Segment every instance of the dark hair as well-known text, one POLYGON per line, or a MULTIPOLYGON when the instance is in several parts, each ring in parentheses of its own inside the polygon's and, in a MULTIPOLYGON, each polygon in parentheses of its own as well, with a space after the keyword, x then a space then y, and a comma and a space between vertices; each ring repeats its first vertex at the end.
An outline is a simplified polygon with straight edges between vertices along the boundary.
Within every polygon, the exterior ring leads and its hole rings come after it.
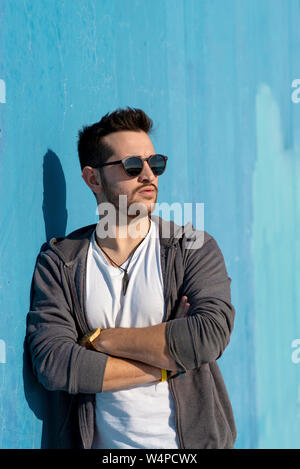
POLYGON ((140 109, 128 107, 124 109, 118 109, 103 116, 100 121, 90 126, 84 126, 78 133, 78 153, 81 169, 88 165, 95 168, 99 163, 104 163, 112 155, 113 151, 109 145, 101 141, 102 137, 115 132, 124 130, 143 131, 148 134, 152 131, 153 121, 140 109))

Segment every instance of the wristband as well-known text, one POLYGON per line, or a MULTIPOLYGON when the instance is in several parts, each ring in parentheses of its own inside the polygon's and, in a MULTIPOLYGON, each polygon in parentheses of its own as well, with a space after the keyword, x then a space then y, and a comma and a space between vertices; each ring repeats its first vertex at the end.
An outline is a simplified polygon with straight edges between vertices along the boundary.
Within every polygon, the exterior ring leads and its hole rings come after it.
POLYGON ((87 348, 91 350, 98 351, 94 345, 93 346, 93 341, 99 336, 102 330, 102 328, 97 328, 95 332, 89 337, 87 345, 87 348))
POLYGON ((160 382, 168 380, 167 379, 167 370, 165 369, 161 369, 161 378, 160 382))
POLYGON ((88 349, 97 351, 98 350, 94 347, 92 342, 99 336, 102 330, 102 328, 98 328, 86 334, 81 341, 81 345, 85 346, 88 349))

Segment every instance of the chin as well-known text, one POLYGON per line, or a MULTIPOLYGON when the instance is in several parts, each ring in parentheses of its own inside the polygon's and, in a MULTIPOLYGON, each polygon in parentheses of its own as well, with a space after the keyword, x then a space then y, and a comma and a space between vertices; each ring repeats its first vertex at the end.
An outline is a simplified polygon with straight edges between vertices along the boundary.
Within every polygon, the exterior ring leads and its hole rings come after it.
POLYGON ((156 204, 156 200, 155 202, 151 202, 148 210, 148 214, 150 214, 155 210, 156 204))
POLYGON ((156 198, 154 202, 154 200, 151 200, 135 201, 130 204, 129 207, 133 206, 132 209, 133 212, 137 214, 141 214, 141 213, 145 214, 145 216, 150 214, 155 208, 156 204, 156 198), (138 208, 141 207, 141 209, 138 208))

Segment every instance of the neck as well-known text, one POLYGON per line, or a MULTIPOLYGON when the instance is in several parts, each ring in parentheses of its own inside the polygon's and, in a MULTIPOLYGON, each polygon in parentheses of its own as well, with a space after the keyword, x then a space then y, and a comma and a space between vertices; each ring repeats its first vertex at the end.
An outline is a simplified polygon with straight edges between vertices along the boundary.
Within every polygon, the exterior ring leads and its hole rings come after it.
POLYGON ((120 254, 130 251, 138 245, 145 237, 149 231, 151 222, 149 216, 141 218, 133 218, 129 223, 121 225, 118 224, 110 225, 108 230, 107 228, 107 221, 104 216, 100 218, 96 228, 96 241, 102 248, 110 250, 120 254))

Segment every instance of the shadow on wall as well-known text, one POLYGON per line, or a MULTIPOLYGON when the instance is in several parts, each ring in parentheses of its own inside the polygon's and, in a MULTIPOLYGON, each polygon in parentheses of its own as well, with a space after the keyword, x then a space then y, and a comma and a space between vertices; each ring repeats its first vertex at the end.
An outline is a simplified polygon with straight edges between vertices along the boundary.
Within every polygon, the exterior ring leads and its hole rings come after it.
POLYGON ((53 237, 65 237, 67 221, 66 196, 66 183, 62 167, 58 156, 50 150, 48 150, 44 157, 43 170, 43 186, 44 190, 43 195, 43 212, 46 235, 46 240, 48 241, 53 237))
MULTIPOLYGON (((58 156, 49 149, 44 156, 43 167, 43 204, 42 204, 46 238, 47 243, 53 237, 61 237, 65 236, 67 221, 66 196, 66 183, 62 167, 58 156)), ((53 391, 48 391, 41 385, 37 381, 32 371, 31 362, 28 353, 25 340, 24 341, 23 366, 23 376, 25 397, 30 408, 38 419, 43 421, 43 425, 41 443, 41 448, 49 448, 57 447, 52 435, 53 428, 55 428, 56 416, 57 409, 56 404, 59 394, 53 391), (52 428, 51 435, 48 428, 52 428)), ((30 306, 31 304, 32 290, 30 293, 30 306)))

